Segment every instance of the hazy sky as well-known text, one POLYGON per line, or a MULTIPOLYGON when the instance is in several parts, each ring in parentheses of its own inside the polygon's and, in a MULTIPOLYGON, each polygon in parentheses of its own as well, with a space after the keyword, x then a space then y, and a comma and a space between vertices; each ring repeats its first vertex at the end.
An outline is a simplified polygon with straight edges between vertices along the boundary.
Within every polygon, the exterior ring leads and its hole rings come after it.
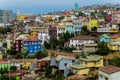
POLYGON ((35 14, 41 13, 45 13, 53 11, 67 10, 74 9, 74 4, 77 2, 79 5, 79 7, 82 6, 97 4, 111 3, 120 4, 120 0, 0 0, 0 9, 8 9, 13 10, 14 13, 17 13, 17 8, 20 8, 21 9, 21 13, 37 13, 35 14))

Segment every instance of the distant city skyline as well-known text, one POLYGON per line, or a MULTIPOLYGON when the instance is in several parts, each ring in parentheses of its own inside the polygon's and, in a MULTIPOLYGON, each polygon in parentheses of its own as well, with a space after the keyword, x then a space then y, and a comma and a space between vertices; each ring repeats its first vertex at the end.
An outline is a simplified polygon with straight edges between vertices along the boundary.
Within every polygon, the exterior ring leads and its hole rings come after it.
POLYGON ((4 9, 11 10, 14 12, 12 13, 17 13, 17 9, 19 8, 21 9, 21 13, 27 13, 25 14, 29 13, 34 14, 46 13, 54 11, 70 10, 75 8, 75 3, 78 3, 79 7, 86 6, 88 5, 89 7, 89 5, 100 4, 112 3, 113 4, 120 4, 120 1, 118 0, 113 1, 115 0, 1 0, 0 3, 0 9, 4 9))

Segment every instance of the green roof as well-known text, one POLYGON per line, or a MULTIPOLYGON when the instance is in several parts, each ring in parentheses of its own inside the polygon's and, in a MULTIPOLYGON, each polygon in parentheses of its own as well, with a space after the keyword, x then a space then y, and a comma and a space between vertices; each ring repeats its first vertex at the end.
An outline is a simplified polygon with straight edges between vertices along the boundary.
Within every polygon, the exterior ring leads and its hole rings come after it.
POLYGON ((87 56, 84 58, 79 58, 79 60, 88 61, 97 61, 103 58, 103 56, 95 55, 89 55, 91 56, 87 56))
POLYGON ((79 69, 83 69, 88 67, 78 64, 74 65, 70 68, 79 69))
POLYGON ((59 61, 62 59, 66 59, 73 60, 76 59, 74 57, 70 57, 59 55, 55 58, 58 62, 59 61))

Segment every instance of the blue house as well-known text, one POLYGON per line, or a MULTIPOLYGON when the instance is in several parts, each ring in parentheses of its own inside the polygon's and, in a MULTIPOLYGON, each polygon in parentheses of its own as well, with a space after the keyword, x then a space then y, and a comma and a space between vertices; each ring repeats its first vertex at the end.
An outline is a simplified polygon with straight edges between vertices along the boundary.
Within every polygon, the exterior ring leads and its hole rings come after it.
POLYGON ((69 23, 71 22, 67 23, 66 24, 66 33, 68 31, 70 33, 74 33, 73 23, 69 23))
POLYGON ((104 42, 107 43, 111 41, 110 35, 109 37, 107 34, 104 34, 100 36, 100 42, 104 42))
POLYGON ((30 36, 25 40, 24 41, 24 48, 25 46, 28 50, 28 54, 33 54, 40 50, 41 50, 41 41, 39 40, 38 39, 36 36, 30 36))
POLYGON ((76 21, 74 21, 74 27, 73 25, 74 29, 74 33, 76 34, 79 34, 81 31, 82 27, 82 23, 78 20, 76 21))
POLYGON ((50 65, 53 66, 55 66, 59 68, 57 69, 64 70, 64 76, 66 77, 69 72, 69 70, 72 65, 76 64, 75 58, 71 57, 64 56, 60 55, 59 55, 56 57, 51 59, 50 65))

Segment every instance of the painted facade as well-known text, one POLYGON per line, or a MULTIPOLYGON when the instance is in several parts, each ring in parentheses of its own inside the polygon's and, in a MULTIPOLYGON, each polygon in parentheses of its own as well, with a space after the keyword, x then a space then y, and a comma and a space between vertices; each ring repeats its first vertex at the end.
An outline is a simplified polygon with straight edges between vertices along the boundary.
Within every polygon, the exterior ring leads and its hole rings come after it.
POLYGON ((89 68, 82 65, 76 64, 78 65, 73 65, 71 68, 72 72, 75 74, 83 75, 86 74, 86 75, 89 74, 89 68))
POLYGON ((74 33, 74 30, 73 23, 69 23, 71 22, 67 23, 66 24, 66 31, 68 31, 70 33, 74 33))
POLYGON ((107 43, 111 41, 110 35, 109 37, 107 34, 104 34, 100 36, 100 42, 104 42, 107 43))
POLYGON ((59 25, 61 26, 57 26, 57 37, 58 39, 61 35, 61 34, 66 32, 66 30, 65 25, 59 25))
POLYGON ((120 51, 120 35, 116 34, 115 34, 111 36, 111 41, 112 42, 108 43, 108 46, 111 50, 116 51, 120 51))
POLYGON ((119 77, 120 73, 120 68, 118 67, 113 66, 109 65, 110 66, 107 66, 100 68, 99 73, 99 80, 120 80, 120 75, 119 77))
POLYGON ((98 20, 94 19, 93 18, 90 22, 90 28, 92 29, 94 27, 98 27, 98 20))
POLYGON ((41 41, 39 40, 38 39, 36 36, 30 36, 25 40, 24 41, 24 47, 28 49, 28 54, 32 54, 36 53, 36 52, 41 50, 41 41))
POLYGON ((0 61, 0 68, 4 69, 5 67, 5 69, 10 67, 10 65, 8 61, 2 61, 4 60, 0 61))
POLYGON ((86 58, 80 58, 79 61, 80 59, 80 64, 87 67, 91 68, 94 67, 98 68, 99 67, 103 67, 103 63, 104 65, 103 61, 103 57, 101 56, 96 55, 92 55, 90 56, 86 56, 86 58))
POLYGON ((74 26, 74 32, 75 34, 79 34, 80 33, 82 28, 82 24, 81 21, 77 20, 79 21, 74 21, 74 22, 73 26, 74 24, 73 28, 74 26))
POLYGON ((81 49, 84 44, 90 44, 95 43, 95 38, 94 37, 81 35, 82 36, 78 36, 70 38, 70 42, 69 46, 71 47, 75 47, 76 48, 81 49))

